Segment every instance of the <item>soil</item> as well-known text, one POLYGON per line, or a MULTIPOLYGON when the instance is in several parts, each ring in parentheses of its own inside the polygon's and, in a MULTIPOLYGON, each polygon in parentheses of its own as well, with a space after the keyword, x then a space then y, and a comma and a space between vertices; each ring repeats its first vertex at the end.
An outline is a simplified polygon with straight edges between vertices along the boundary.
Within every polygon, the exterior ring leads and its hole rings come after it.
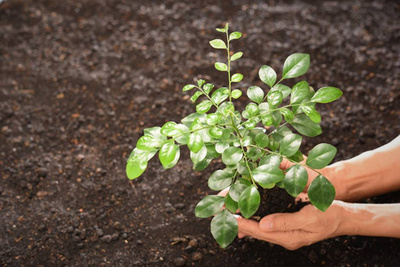
MULTIPOLYGON (((195 110, 189 99, 190 93, 181 93, 182 86, 201 76, 221 87, 227 81, 212 67, 215 60, 223 60, 223 55, 209 47, 208 41, 221 36, 213 29, 229 20, 232 29, 244 32, 243 38, 235 42, 233 48, 244 52, 244 57, 233 66, 246 77, 238 86, 244 91, 250 85, 259 84, 257 70, 266 63, 279 71, 285 58, 294 51, 311 53, 311 67, 305 78, 315 89, 329 84, 341 88, 344 94, 340 101, 320 106, 323 134, 316 138, 305 139, 302 148, 305 153, 317 143, 328 142, 339 148, 335 161, 351 158, 362 152, 388 143, 400 134, 400 25, 400 7, 397 1, 248 1, 226 0, 187 1, 157 0, 153 1, 99 0, 10 0, 0 2, 0 52, 1 68, 0 91, 0 265, 8 266, 238 266, 400 266, 400 240, 389 238, 346 236, 329 239, 295 251, 252 239, 237 240, 225 251, 219 248, 209 232, 210 219, 199 219, 194 216, 194 207, 204 195, 214 193, 207 188, 207 179, 217 165, 210 166, 202 173, 193 170, 186 150, 175 168, 165 171, 155 158, 143 176, 131 183, 125 176, 125 162, 144 128, 162 124, 169 120, 178 121, 195 110)), ((374 203, 400 202, 399 192, 363 200, 374 203)), ((243 96, 237 105, 242 108, 246 102, 243 96)), ((272 200, 268 205, 280 205, 272 200)))

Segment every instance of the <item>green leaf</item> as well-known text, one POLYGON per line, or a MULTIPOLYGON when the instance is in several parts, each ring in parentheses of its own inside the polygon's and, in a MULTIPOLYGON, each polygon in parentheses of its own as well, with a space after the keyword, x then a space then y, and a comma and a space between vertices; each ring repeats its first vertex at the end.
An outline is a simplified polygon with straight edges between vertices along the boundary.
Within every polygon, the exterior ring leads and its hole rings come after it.
POLYGON ((132 180, 137 178, 141 175, 143 174, 147 167, 148 160, 150 160, 157 150, 149 151, 141 151, 136 148, 132 151, 132 152, 127 161, 126 170, 127 177, 132 180))
POLYGON ((290 102, 293 104, 295 103, 299 103, 307 97, 309 93, 309 86, 307 82, 306 81, 302 81, 297 83, 293 86, 291 94, 291 98, 290 102))
POLYGON ((290 109, 286 108, 280 108, 279 110, 284 117, 286 121, 290 123, 291 122, 292 122, 294 118, 294 114, 290 109))
POLYGON ((262 165, 253 170, 253 177, 255 181, 263 187, 267 186, 271 184, 274 184, 284 179, 284 174, 282 170, 278 167, 273 165, 262 165))
POLYGON ((228 30, 224 28, 216 28, 216 31, 224 33, 228 30))
POLYGON ((214 87, 214 85, 210 83, 208 83, 203 86, 203 90, 204 90, 206 94, 209 94, 214 87))
POLYGON ((206 158, 201 161, 196 163, 194 163, 193 169, 197 171, 202 171, 207 168, 210 163, 212 160, 213 159, 208 159, 206 158))
POLYGON ((234 61, 241 58, 243 54, 243 52, 238 52, 234 54, 231 56, 231 61, 234 61))
POLYGON ((205 81, 204 79, 200 79, 196 82, 198 83, 198 87, 202 87, 204 85, 205 81))
POLYGON ((294 78, 298 77, 304 74, 308 71, 310 63, 310 58, 309 54, 300 53, 296 53, 291 55, 285 60, 283 68, 283 79, 294 78))
POLYGON ((250 86, 247 91, 247 95, 249 98, 251 100, 257 103, 261 103, 264 97, 264 92, 260 87, 256 86, 250 86))
POLYGON ((190 153, 190 157, 193 163, 195 164, 200 162, 205 159, 207 154, 207 150, 206 146, 202 146, 200 150, 197 152, 196 153, 191 151, 190 153))
POLYGON ((195 216, 201 218, 206 218, 212 216, 217 213, 221 210, 224 204, 225 198, 221 196, 213 195, 212 195, 204 197, 196 206, 195 209, 195 216))
POLYGON ((239 208, 241 213, 244 217, 248 219, 249 218, 257 211, 260 204, 260 195, 256 186, 252 185, 243 191, 239 198, 239 208))
POLYGON ((296 134, 289 134, 284 137, 281 143, 279 151, 280 151, 280 153, 288 157, 289 157, 295 154, 298 150, 300 146, 302 141, 302 137, 296 134))
POLYGON ((236 89, 231 92, 232 98, 237 99, 242 95, 242 91, 237 89, 236 89))
POLYGON ((313 122, 318 123, 321 121, 321 116, 317 110, 316 110, 314 106, 305 104, 300 105, 300 106, 305 114, 310 118, 313 122))
POLYGON ((240 32, 232 32, 229 37, 229 41, 233 40, 238 39, 242 36, 242 33, 240 32))
POLYGON ((320 210, 323 211, 327 210, 333 201, 335 197, 335 189, 331 182, 323 176, 322 175, 318 175, 313 181, 310 185, 308 189, 308 196, 310 200, 311 203, 320 210))
POLYGON ((282 142, 283 138, 288 135, 292 134, 291 130, 287 127, 285 126, 281 126, 274 131, 273 131, 272 135, 277 142, 282 142))
POLYGON ((277 84, 271 88, 270 92, 273 91, 280 91, 282 93, 283 97, 284 98, 285 98, 290 95, 291 91, 290 87, 287 86, 282 84, 277 84))
POLYGON ((283 99, 283 96, 281 92, 279 91, 272 91, 268 92, 267 100, 270 106, 275 107, 281 104, 283 99))
POLYGON ((171 137, 175 138, 175 141, 181 144, 187 144, 188 139, 190 132, 189 128, 183 124, 176 124, 175 129, 176 129, 176 133, 171 137))
POLYGON ((214 125, 218 123, 222 118, 222 115, 217 113, 210 113, 212 114, 207 114, 206 119, 207 124, 210 125, 214 125))
POLYGON ((210 129, 209 130, 209 135, 212 137, 217 138, 217 139, 221 137, 223 133, 223 130, 215 126, 210 129))
POLYGON ((267 134, 264 133, 260 133, 256 135, 255 140, 256 143, 259 147, 264 148, 268 146, 269 142, 269 138, 267 134))
POLYGON ((182 123, 188 127, 191 127, 201 122, 200 121, 200 120, 204 120, 206 115, 197 113, 193 113, 185 117, 181 120, 182 123))
POLYGON ((211 97, 212 100, 218 105, 228 98, 229 96, 229 89, 225 87, 223 87, 214 91, 211 97))
POLYGON ((333 146, 329 144, 323 143, 316 145, 311 151, 310 151, 307 159, 306 164, 312 168, 319 169, 326 167, 333 159, 337 153, 337 149, 333 146))
POLYGON ((195 153, 199 152, 204 145, 203 139, 202 138, 200 134, 196 132, 192 132, 194 133, 190 134, 187 145, 190 151, 194 152, 195 153))
POLYGON ((270 113, 270 116, 271 114, 273 120, 272 125, 276 126, 274 127, 279 127, 280 124, 282 120, 282 115, 279 110, 277 110, 270 113))
POLYGON ((246 111, 250 118, 251 117, 256 116, 258 113, 259 115, 259 109, 257 105, 253 103, 249 103, 246 107, 246 111))
POLYGON ((206 144, 207 152, 206 158, 214 159, 215 158, 219 158, 221 156, 220 153, 217 152, 215 148, 215 144, 211 143, 210 144, 206 144))
POLYGON ((203 114, 209 111, 212 105, 212 102, 209 100, 203 100, 203 101, 199 103, 196 107, 196 111, 201 114, 203 114))
POLYGON ((140 137, 136 145, 137 148, 141 150, 153 150, 161 146, 165 140, 160 140, 153 137, 151 136, 145 135, 141 137, 140 137))
POLYGON ((219 71, 227 71, 228 68, 226 64, 221 62, 216 62, 215 64, 215 68, 219 71))
POLYGON ((309 137, 313 137, 318 135, 322 133, 322 130, 319 124, 313 122, 308 116, 304 114, 299 114, 301 115, 296 116, 290 124, 301 134, 309 137))
POLYGON ((230 148, 225 149, 223 153, 222 154, 222 162, 227 165, 233 165, 237 163, 242 159, 243 155, 243 151, 239 148, 234 147, 230 147, 230 148))
POLYGON ((238 202, 234 201, 231 197, 229 193, 228 193, 225 198, 225 208, 227 208, 230 212, 235 213, 236 213, 236 212, 238 208, 238 202))
POLYGON ((247 162, 242 161, 237 164, 237 169, 238 173, 243 175, 244 176, 249 176, 250 174, 249 167, 251 171, 253 168, 252 169, 252 164, 248 163, 249 165, 248 167, 246 163, 247 162))
POLYGON ((225 49, 227 48, 225 42, 223 40, 219 39, 215 39, 209 42, 212 47, 216 49, 225 49))
POLYGON ((222 170, 218 170, 211 174, 211 175, 208 180, 208 184, 209 188, 215 191, 223 190, 224 189, 231 185, 232 182, 234 177, 232 172, 226 169, 222 170))
POLYGON ((336 100, 341 97, 343 93, 342 92, 340 89, 333 87, 322 87, 324 88, 320 88, 314 95, 311 100, 312 102, 323 103, 328 103, 336 100))
POLYGON ((231 186, 229 190, 229 194, 232 199, 237 202, 239 201, 240 196, 245 189, 249 187, 249 185, 247 185, 239 181, 236 182, 236 183, 231 186))
POLYGON ((260 166, 265 165, 271 165, 277 168, 279 168, 282 160, 280 156, 276 155, 267 155, 260 160, 259 164, 260 166))
POLYGON ((300 162, 304 160, 304 157, 300 150, 299 149, 296 153, 289 157, 289 159, 295 162, 300 162))
POLYGON ((247 150, 247 157, 249 160, 256 161, 261 157, 263 153, 262 152, 259 148, 253 147, 252 147, 247 150))
POLYGON ((176 158, 177 154, 179 154, 180 150, 178 145, 176 145, 172 139, 171 139, 162 146, 159 152, 159 159, 164 168, 167 169, 172 167, 174 167, 169 165, 174 162, 176 158))
POLYGON ((170 136, 170 137, 180 133, 179 129, 177 129, 177 124, 175 122, 171 121, 166 123, 162 126, 160 133, 166 136, 170 136))
POLYGON ((196 87, 196 86, 192 84, 188 84, 184 86, 182 90, 184 91, 188 91, 196 87))
POLYGON ((226 142, 220 141, 222 142, 218 142, 215 146, 216 151, 221 154, 228 148, 229 148, 229 144, 230 143, 226 142))
POLYGON ((195 103, 197 99, 202 95, 204 94, 200 91, 196 91, 190 99, 190 101, 194 103, 194 101, 195 103))
POLYGON ((289 194, 294 197, 297 197, 305 188, 307 184, 308 180, 308 174, 306 170, 303 166, 299 165, 294 165, 288 169, 284 179, 283 181, 284 187, 289 194))
POLYGON ((231 78, 232 83, 233 82, 237 82, 236 83, 241 81, 243 79, 243 75, 239 73, 235 73, 237 74, 233 74, 231 78))
POLYGON ((272 115, 268 114, 262 114, 261 117, 262 122, 266 127, 267 125, 267 127, 272 125, 273 121, 273 119, 272 115))
POLYGON ((163 140, 164 142, 167 138, 163 135, 161 133, 161 127, 155 126, 157 127, 152 127, 144 129, 144 135, 150 136, 155 138, 156 139, 163 140))
POLYGON ((275 84, 277 77, 276 73, 270 66, 264 65, 259 69, 259 72, 258 72, 260 80, 271 87, 275 84))
POLYGON ((222 248, 226 248, 234 240, 238 233, 238 226, 236 218, 226 209, 220 212, 212 219, 211 224, 211 232, 213 236, 217 242, 222 248))

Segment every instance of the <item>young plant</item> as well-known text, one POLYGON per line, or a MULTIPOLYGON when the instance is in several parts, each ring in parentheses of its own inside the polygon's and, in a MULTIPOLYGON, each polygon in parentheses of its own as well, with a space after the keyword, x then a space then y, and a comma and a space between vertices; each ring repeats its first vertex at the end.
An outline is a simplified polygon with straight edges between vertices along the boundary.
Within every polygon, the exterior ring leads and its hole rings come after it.
POLYGON ((259 69, 259 78, 265 84, 267 89, 263 89, 258 86, 252 86, 247 89, 247 96, 251 101, 242 112, 236 110, 233 101, 241 96, 243 92, 234 86, 244 78, 240 73, 231 74, 231 64, 242 57, 242 52, 232 53, 230 43, 243 35, 239 32, 228 33, 228 23, 224 28, 216 28, 217 31, 225 34, 227 40, 215 39, 209 42, 214 49, 226 50, 227 62, 215 62, 215 68, 227 75, 227 86, 214 89, 215 85, 200 78, 196 84, 188 84, 183 87, 183 91, 196 90, 191 99, 192 103, 202 99, 196 106, 196 112, 182 119, 181 123, 167 122, 161 127, 153 127, 144 130, 144 136, 140 137, 127 162, 126 172, 129 179, 135 179, 145 171, 148 161, 157 153, 162 166, 166 169, 172 168, 179 160, 181 146, 186 145, 189 149, 194 171, 203 171, 213 159, 221 158, 226 167, 213 172, 208 180, 208 187, 216 192, 230 187, 229 192, 225 197, 214 195, 205 196, 195 207, 195 216, 202 218, 214 216, 211 222, 211 233, 221 247, 225 248, 233 241, 238 232, 237 221, 233 215, 239 209, 243 217, 249 218, 258 210, 260 203, 260 196, 258 188, 269 189, 275 186, 283 188, 294 197, 304 190, 308 180, 307 167, 319 174, 308 187, 308 196, 312 205, 324 212, 331 204, 335 196, 335 189, 328 179, 317 170, 329 165, 336 153, 336 148, 331 145, 323 143, 316 146, 309 152, 307 160, 303 162, 303 154, 299 151, 302 141, 302 136, 313 137, 322 133, 320 125, 321 117, 316 108, 316 103, 329 103, 339 98, 342 94, 340 89, 333 87, 323 87, 315 92, 306 81, 300 81, 291 88, 281 82, 298 77, 306 73, 309 68, 310 55, 302 53, 291 54, 284 62, 282 77, 278 81, 276 72, 269 66, 265 65, 259 69), (284 158, 295 164, 286 171, 280 170, 280 163, 284 158))

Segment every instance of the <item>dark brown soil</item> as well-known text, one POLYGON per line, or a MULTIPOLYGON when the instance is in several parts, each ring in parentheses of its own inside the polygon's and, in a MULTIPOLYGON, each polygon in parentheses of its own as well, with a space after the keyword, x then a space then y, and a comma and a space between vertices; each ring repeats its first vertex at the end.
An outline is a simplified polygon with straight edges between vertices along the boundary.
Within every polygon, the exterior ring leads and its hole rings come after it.
POLYGON ((260 196, 261 196, 260 207, 254 215, 255 219, 259 219, 267 215, 275 213, 281 213, 294 212, 298 211, 305 206, 309 204, 309 202, 302 202, 301 200, 297 201, 291 196, 285 190, 278 187, 275 187, 271 189, 265 189, 259 188, 260 196))
MULTIPOLYGON (((0 264, 4 266, 183 266, 321 266, 400 266, 400 239, 346 236, 329 239, 295 251, 253 240, 237 240, 226 250, 221 250, 213 240, 209 231, 209 220, 194 218, 194 207, 205 194, 211 194, 206 182, 215 165, 201 173, 193 171, 187 151, 183 153, 179 165, 165 172, 155 158, 143 176, 132 183, 125 177, 125 161, 144 128, 162 124, 169 120, 178 121, 195 110, 188 100, 189 94, 181 94, 182 86, 197 77, 203 77, 221 87, 226 80, 214 70, 213 63, 223 57, 208 45, 208 40, 221 37, 213 29, 228 20, 233 29, 244 32, 244 37, 234 44, 234 49, 244 51, 244 58, 233 66, 246 76, 240 87, 243 91, 250 85, 259 84, 256 71, 265 63, 279 70, 285 57, 294 52, 311 53, 312 65, 305 78, 315 89, 329 84, 341 88, 345 95, 338 101, 321 107, 323 134, 317 138, 305 140, 302 147, 305 153, 317 143, 327 142, 336 146, 339 152, 335 160, 346 159, 389 142, 400 134, 400 26, 400 8, 397 1, 247 1, 227 0, 205 1, 49 0, 11 0, 0 3, 0 54, 1 68, 0 91, 0 264)), ((399 192, 367 200, 375 203, 400 201, 399 192)))

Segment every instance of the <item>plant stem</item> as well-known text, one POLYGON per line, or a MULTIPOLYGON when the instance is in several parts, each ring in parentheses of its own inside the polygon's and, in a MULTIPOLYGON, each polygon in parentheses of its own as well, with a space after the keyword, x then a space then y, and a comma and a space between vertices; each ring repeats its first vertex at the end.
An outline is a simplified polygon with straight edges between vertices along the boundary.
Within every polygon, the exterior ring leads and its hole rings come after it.
POLYGON ((227 45, 227 61, 228 65, 227 69, 228 75, 228 82, 229 96, 229 100, 230 104, 232 102, 231 89, 231 71, 230 62, 231 64, 230 55, 230 44, 228 30, 226 31, 227 45))

